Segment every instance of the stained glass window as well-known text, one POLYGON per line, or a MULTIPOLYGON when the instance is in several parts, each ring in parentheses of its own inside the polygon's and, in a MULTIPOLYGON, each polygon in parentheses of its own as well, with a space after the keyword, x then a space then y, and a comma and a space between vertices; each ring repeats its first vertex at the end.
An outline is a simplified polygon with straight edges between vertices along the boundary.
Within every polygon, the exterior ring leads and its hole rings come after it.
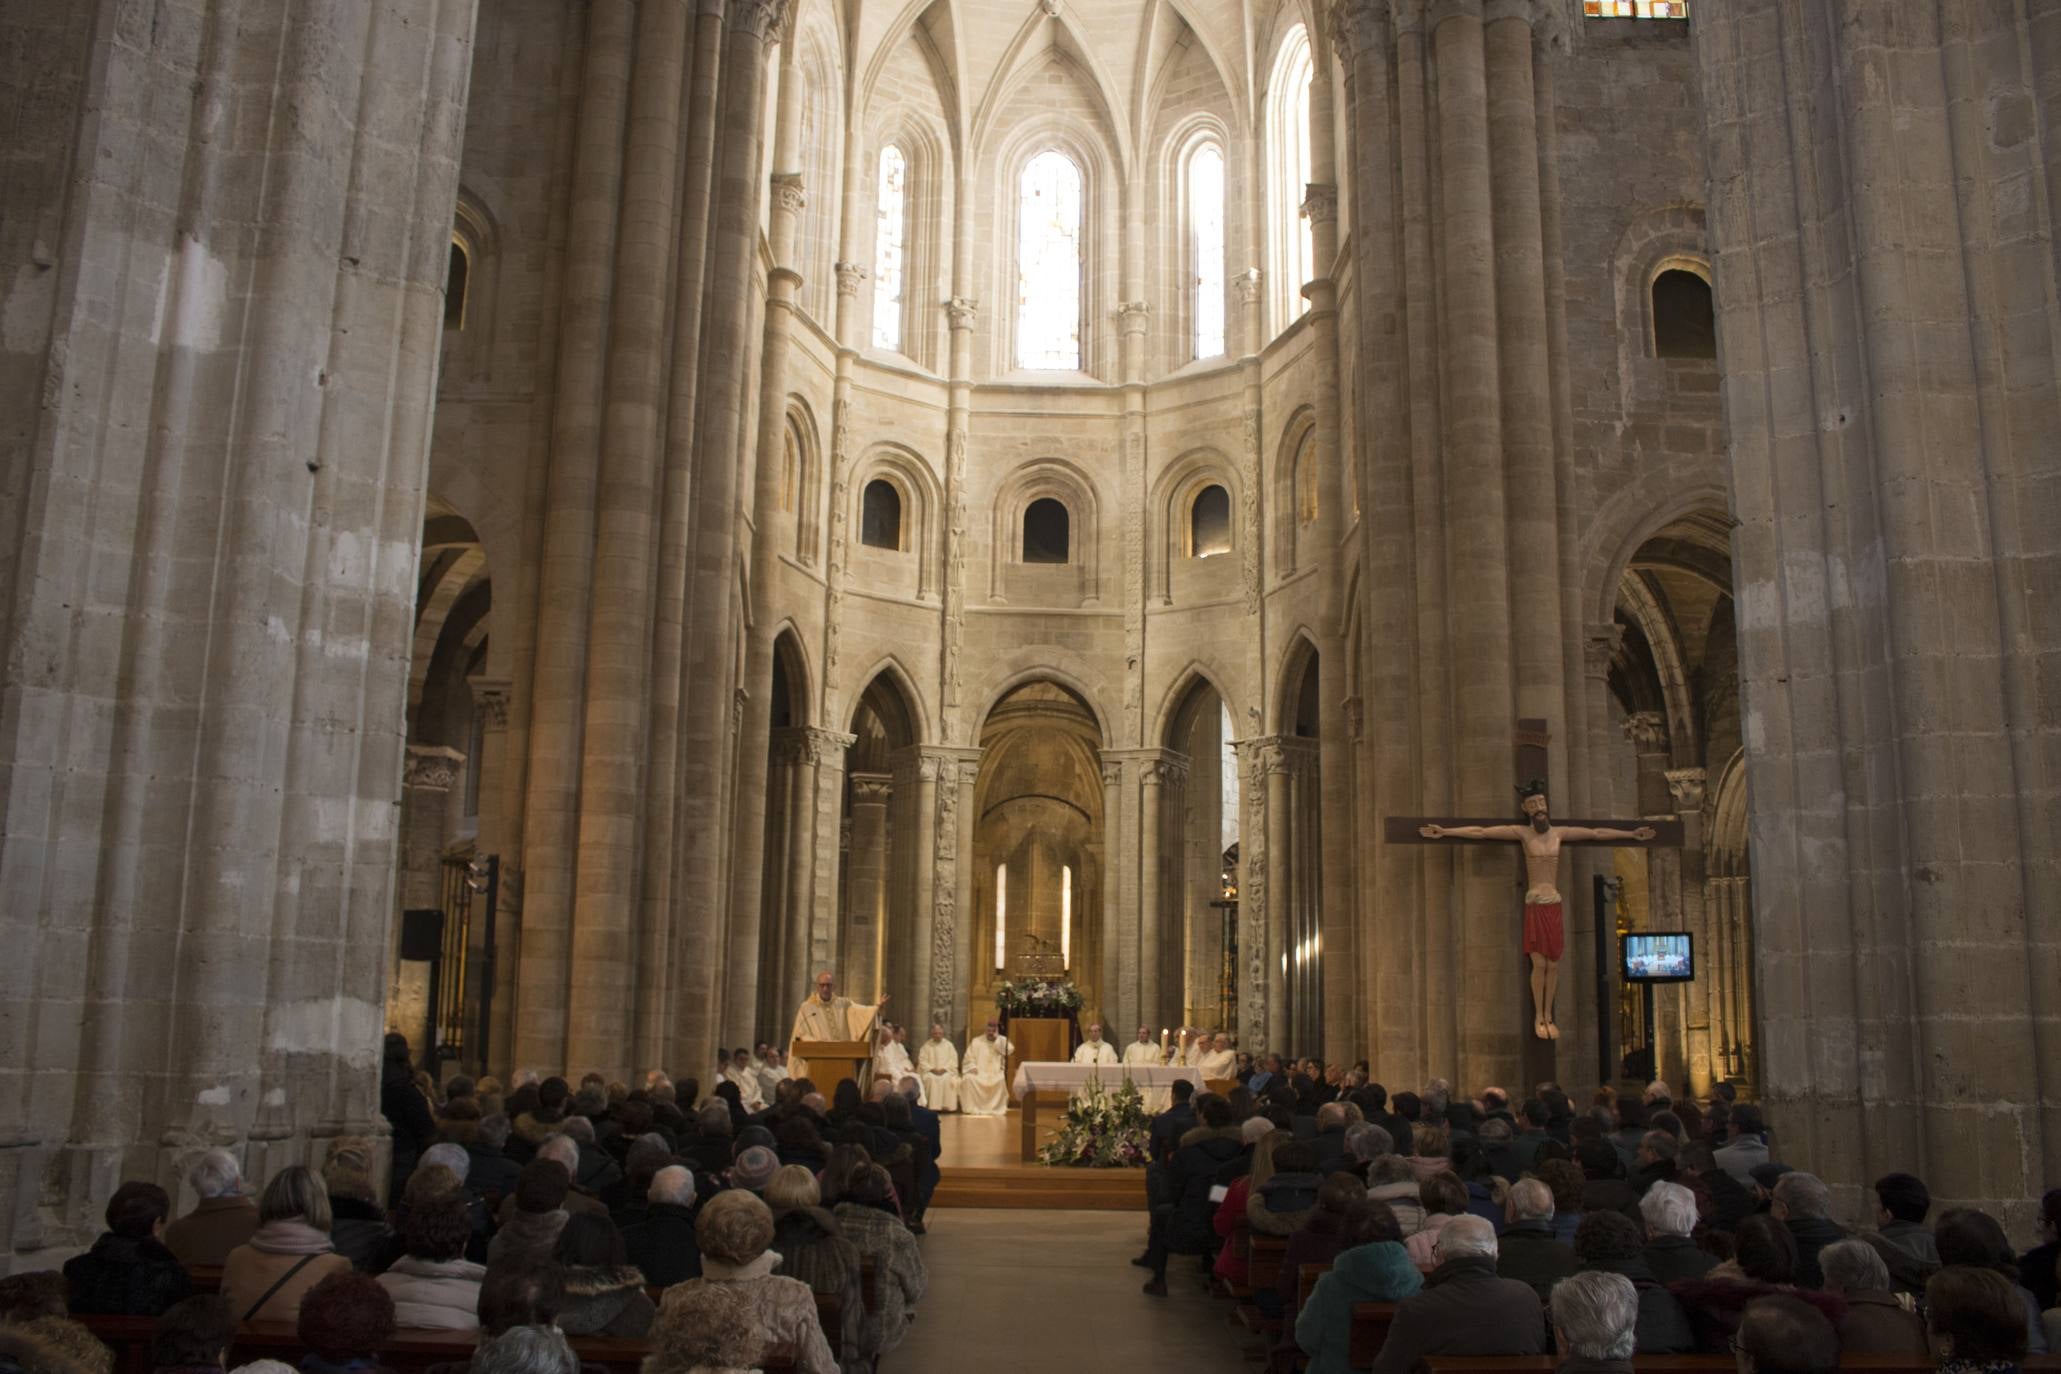
POLYGON ((1277 333, 1299 318, 1309 306, 1301 291, 1312 275, 1313 246, 1311 225, 1300 210, 1311 178, 1309 103, 1313 74, 1311 48, 1306 30, 1298 24, 1285 43, 1275 65, 1268 98, 1268 141, 1272 187, 1268 215, 1269 266, 1274 329, 1277 333))
POLYGON ((1688 19, 1688 0, 1584 0, 1585 17, 1598 18, 1670 19, 1684 20, 1688 19))
POLYGON ((876 225, 876 252, 872 343, 877 348, 898 352, 902 345, 907 179, 907 161, 898 146, 890 144, 880 154, 876 225))
POLYGON ((1081 365, 1082 249, 1082 176, 1074 161, 1055 149, 1035 155, 1024 168, 1019 185, 1019 252, 1017 366, 1034 370, 1078 370, 1081 365))
POLYGON ((1225 167, 1222 149, 1213 143, 1205 143, 1191 157, 1188 176, 1190 242, 1193 267, 1194 356, 1199 359, 1221 356, 1226 352, 1225 256, 1225 167))

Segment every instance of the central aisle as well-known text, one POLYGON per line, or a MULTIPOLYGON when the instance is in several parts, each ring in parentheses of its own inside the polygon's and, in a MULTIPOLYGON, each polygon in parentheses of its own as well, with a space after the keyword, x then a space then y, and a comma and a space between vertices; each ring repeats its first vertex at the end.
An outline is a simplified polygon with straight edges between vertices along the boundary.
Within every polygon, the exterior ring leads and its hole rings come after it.
POLYGON ((1225 1374, 1253 1369, 1240 1355, 1245 1343, 1258 1341, 1231 1323, 1228 1305, 1207 1298, 1194 1257, 1177 1257, 1169 1271, 1170 1297, 1151 1300, 1138 1291, 1148 1275, 1127 1261, 1143 1249, 1145 1217, 1140 1213, 932 1209, 922 1243, 929 1281, 920 1316, 903 1345, 882 1360, 884 1371, 934 1374, 977 1369, 984 1374, 1082 1374, 1114 1370, 1225 1374))

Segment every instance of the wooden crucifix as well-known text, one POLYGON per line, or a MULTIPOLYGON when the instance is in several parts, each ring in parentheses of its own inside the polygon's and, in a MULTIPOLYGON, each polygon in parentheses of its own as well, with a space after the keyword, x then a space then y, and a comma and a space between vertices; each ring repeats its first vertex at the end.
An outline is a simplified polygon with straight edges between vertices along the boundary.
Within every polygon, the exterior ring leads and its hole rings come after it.
POLYGON ((1638 844, 1679 847, 1683 840, 1680 822, 1605 819, 1551 820, 1546 790, 1548 729, 1543 719, 1527 718, 1517 721, 1517 790, 1523 822, 1503 817, 1387 817, 1384 838, 1391 844, 1466 842, 1520 844, 1524 862, 1523 950, 1530 960, 1535 1036, 1543 1041, 1560 1038, 1555 1016, 1559 963, 1564 951, 1563 900, 1557 883, 1561 849, 1568 845, 1616 846, 1638 844))

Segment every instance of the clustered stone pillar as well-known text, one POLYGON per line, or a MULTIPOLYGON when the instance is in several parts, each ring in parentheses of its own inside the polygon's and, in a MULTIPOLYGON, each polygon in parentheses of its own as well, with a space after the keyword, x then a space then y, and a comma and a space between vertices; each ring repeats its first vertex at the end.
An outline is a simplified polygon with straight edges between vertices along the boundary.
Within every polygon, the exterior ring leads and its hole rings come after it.
POLYGON ((1831 7, 1739 0, 1701 11, 1692 32, 1705 120, 1719 344, 1731 462, 1746 764, 1751 798, 1758 1085, 1790 1147, 1857 1205, 1866 1182, 1892 1168, 1920 1173, 1938 1200, 2000 1206, 2007 1227, 2026 1221, 2039 1190, 2061 1175, 2061 944, 2052 936, 2061 898, 2061 801, 2047 784, 2061 723, 2035 686, 2061 632, 2053 590, 2061 580, 2061 411, 2054 382, 2061 325, 2050 291, 2026 289, 2055 270, 2055 224, 2047 198, 2025 192, 2061 166, 2053 82, 2061 39, 2044 7, 1831 7))
POLYGON ((90 1236, 117 1181, 147 1177, 176 1188, 183 1133, 285 1160, 309 1157, 314 1129, 377 1134, 377 1069, 396 878, 414 577, 475 12, 473 0, 398 7, 359 0, 290 7, 201 0, 144 12, 128 6, 29 6, 8 14, 16 91, 0 121, 10 159, 0 249, 10 325, 0 386, 10 424, 0 446, 8 515, 0 542, 0 629, 9 669, 0 699, 0 927, 11 973, 0 1066, 0 1245, 90 1236))

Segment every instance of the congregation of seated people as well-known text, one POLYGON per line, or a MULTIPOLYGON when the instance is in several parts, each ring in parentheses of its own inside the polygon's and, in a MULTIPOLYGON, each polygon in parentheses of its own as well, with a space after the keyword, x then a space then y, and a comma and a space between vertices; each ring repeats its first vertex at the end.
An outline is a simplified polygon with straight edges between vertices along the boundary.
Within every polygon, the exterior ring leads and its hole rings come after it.
POLYGON ((320 1169, 288 1164, 257 1185, 228 1150, 209 1149, 192 1161, 184 1179, 197 1201, 178 1217, 165 1188, 137 1180, 118 1186, 105 1208, 106 1232, 62 1269, 0 1279, 0 1374, 115 1374, 115 1346, 145 1318, 150 1368, 168 1374, 289 1374, 281 1356, 306 1374, 373 1374, 396 1339, 459 1341, 454 1359, 421 1366, 448 1374, 622 1374, 775 1367, 811 1374, 869 1374, 904 1340, 928 1281, 916 1234, 940 1177, 938 1119, 920 1105, 917 1081, 877 1081, 868 1101, 848 1078, 826 1100, 813 1083, 768 1071, 763 1096, 748 1110, 730 1073, 703 1099, 696 1081, 654 1071, 641 1086, 517 1073, 512 1084, 455 1077, 441 1088, 411 1066, 405 1039, 388 1035, 380 1107, 391 1128, 391 1175, 377 1180, 371 1140, 333 1139, 320 1169), (582 1355, 596 1341, 615 1366, 582 1355))
POLYGON ((1867 1225, 1841 1226, 1826 1183, 1782 1159, 1764 1113, 1722 1085, 1707 1103, 1679 1099, 1661 1082, 1634 1096, 1599 1088, 1586 1108, 1549 1082, 1518 1103, 1494 1086, 1468 1101, 1442 1080, 1392 1096, 1359 1065, 1351 1069, 1265 1055, 1224 1094, 1179 1083, 1151 1127, 1146 1248, 1132 1263, 1151 1271, 1143 1292, 1165 1298, 1174 1256, 1200 1257, 1202 1279, 1264 1343, 1247 1353, 1277 1371, 1412 1373, 1438 1357, 1545 1357, 1572 1374, 1629 1374, 1634 1357, 1727 1356, 1746 1374, 1829 1374, 1846 1357, 1888 1357, 1918 1366, 1992 1374, 2061 1347, 2056 1264, 2061 1261, 2061 1188, 2045 1193, 2032 1246, 2020 1254, 1996 1217, 1969 1207, 1936 1208, 1924 1181, 1904 1172, 1876 1179, 1865 1200, 1867 1225))

